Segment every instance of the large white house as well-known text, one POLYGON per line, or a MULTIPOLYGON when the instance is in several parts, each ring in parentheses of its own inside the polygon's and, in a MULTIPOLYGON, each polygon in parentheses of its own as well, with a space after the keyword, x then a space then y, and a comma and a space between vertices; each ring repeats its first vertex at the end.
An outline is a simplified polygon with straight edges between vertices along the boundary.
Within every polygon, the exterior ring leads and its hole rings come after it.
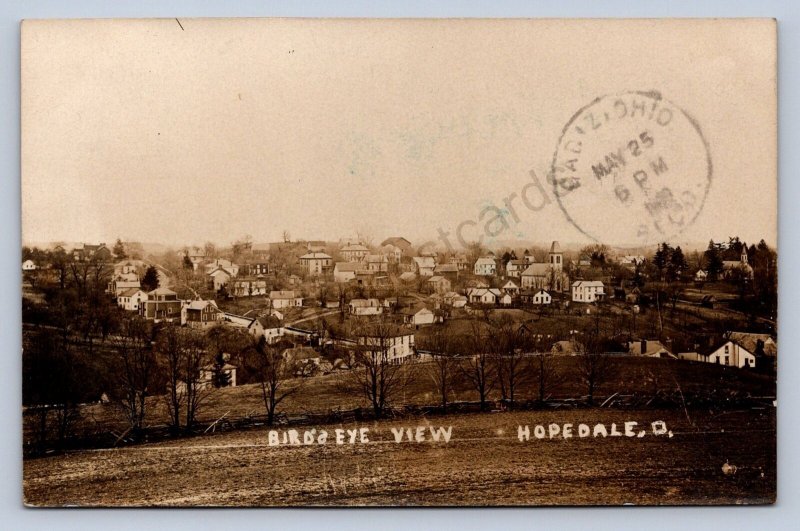
POLYGON ((494 259, 489 257, 485 257, 477 259, 474 265, 474 269, 473 274, 480 276, 494 276, 496 273, 496 263, 494 259))
POLYGON ((34 260, 27 259, 29 260, 25 260, 22 264, 22 270, 25 271, 31 271, 36 270, 36 264, 32 261, 34 260))
POLYGON ((309 275, 321 275, 328 271, 332 263, 332 258, 327 254, 320 252, 310 252, 300 257, 300 261, 304 268, 307 270, 309 275))
POLYGON ((589 303, 602 300, 605 294, 604 291, 604 284, 600 281, 587 281, 583 280, 573 282, 572 287, 572 301, 589 303))
POLYGON ((381 337, 366 335, 359 336, 356 341, 357 345, 361 348, 369 355, 376 357, 385 355, 388 362, 395 364, 402 363, 411 359, 415 355, 414 344, 414 334, 410 332, 405 332, 399 331, 389 336, 383 336, 381 337))

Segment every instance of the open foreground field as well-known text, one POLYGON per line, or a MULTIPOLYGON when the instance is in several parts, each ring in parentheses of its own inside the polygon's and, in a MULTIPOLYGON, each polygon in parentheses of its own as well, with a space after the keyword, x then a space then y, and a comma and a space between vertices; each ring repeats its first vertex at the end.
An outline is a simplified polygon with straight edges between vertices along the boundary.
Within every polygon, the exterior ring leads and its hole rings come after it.
MULTIPOLYGON (((324 429, 329 433, 325 444, 271 446, 265 428, 106 450, 83 451, 24 461, 24 500, 33 506, 121 506, 452 505, 712 504, 773 503, 776 485, 775 410, 769 408, 719 413, 652 410, 628 411, 594 409, 474 414, 405 419, 353 425, 316 426, 315 437, 324 429), (622 436, 578 436, 578 424, 586 423, 592 431, 599 422, 610 432, 613 423, 622 436), (559 424, 559 435, 536 439, 536 425, 548 430, 551 423, 559 424), (661 420, 672 434, 655 435, 651 423, 661 420), (517 437, 520 424, 529 426, 530 440, 522 443, 517 437), (449 443, 441 431, 434 442, 431 429, 451 427, 449 443), (637 421, 632 437, 624 436, 624 422, 637 421), (572 423, 573 438, 562 438, 565 423, 572 423), (737 467, 734 474, 723 474, 722 467, 726 462, 737 467), (342 444, 337 444, 336 429, 354 430, 341 432, 342 444), (365 443, 356 428, 367 428, 365 443), (398 432, 403 441, 394 442, 398 432)), ((301 440, 308 427, 298 429, 301 440)))

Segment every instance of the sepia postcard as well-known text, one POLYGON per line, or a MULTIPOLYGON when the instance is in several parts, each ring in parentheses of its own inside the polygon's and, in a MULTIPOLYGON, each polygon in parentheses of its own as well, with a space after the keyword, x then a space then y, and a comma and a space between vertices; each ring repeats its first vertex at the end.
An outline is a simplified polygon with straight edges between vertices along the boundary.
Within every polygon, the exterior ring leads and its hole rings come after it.
POLYGON ((520 19, 178 19, 26 20, 21 25, 22 379, 23 495, 27 507, 220 506, 476 506, 772 504, 776 501, 777 249, 777 21, 766 19, 533 20, 520 19))

